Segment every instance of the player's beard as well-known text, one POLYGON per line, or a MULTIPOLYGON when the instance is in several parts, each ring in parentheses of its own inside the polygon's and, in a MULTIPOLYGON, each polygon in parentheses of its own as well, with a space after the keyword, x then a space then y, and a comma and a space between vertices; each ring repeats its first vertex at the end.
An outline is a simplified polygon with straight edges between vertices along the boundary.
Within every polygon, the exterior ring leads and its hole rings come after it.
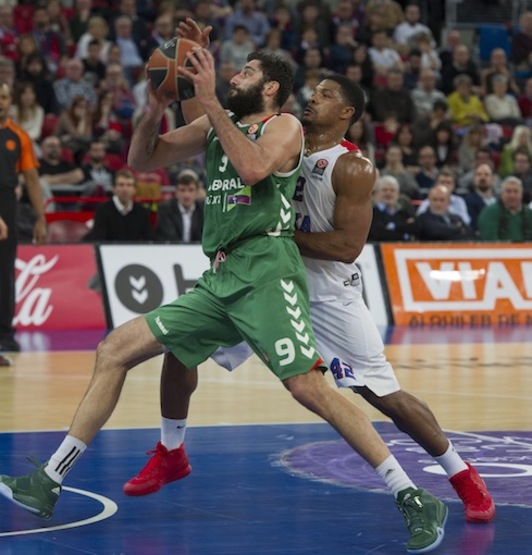
POLYGON ((231 111, 240 119, 252 114, 262 113, 265 109, 264 100, 262 93, 264 82, 263 80, 251 88, 245 91, 239 90, 232 92, 228 95, 226 106, 231 111))

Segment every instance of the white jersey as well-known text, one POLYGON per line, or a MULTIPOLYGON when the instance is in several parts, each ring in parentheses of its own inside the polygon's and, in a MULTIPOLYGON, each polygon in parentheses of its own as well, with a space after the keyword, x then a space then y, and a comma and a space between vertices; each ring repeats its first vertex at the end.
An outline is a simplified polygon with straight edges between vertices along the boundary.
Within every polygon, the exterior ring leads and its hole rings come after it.
MULTIPOLYGON (((296 228, 304 232, 326 232, 334 230, 334 212, 336 200, 336 195, 332 183, 332 175, 336 162, 341 155, 353 150, 358 151, 358 147, 347 141, 343 141, 332 148, 314 153, 304 159, 301 174, 298 181, 293 201, 294 208, 296 212, 296 228)), ((346 297, 351 295, 351 287, 360 284, 360 271, 355 263, 347 264, 339 261, 321 260, 303 257, 307 271, 310 301, 323 301, 346 297)))

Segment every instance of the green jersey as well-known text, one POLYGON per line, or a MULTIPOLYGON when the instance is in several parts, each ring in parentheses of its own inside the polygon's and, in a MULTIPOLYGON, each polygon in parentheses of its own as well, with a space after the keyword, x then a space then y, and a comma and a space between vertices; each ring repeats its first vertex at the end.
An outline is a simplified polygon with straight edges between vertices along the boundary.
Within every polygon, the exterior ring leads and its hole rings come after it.
MULTIPOLYGON (((204 253, 212 260, 219 250, 229 249, 236 243, 251 237, 262 235, 281 236, 292 235, 294 226, 294 213, 291 203, 303 157, 303 139, 298 166, 293 171, 286 173, 273 173, 252 187, 243 182, 225 153, 215 131, 211 128, 207 138, 206 161, 207 176, 202 243, 204 253)), ((232 115, 232 120, 249 140, 257 140, 263 133, 266 126, 276 117, 295 117, 289 114, 276 114, 261 122, 245 125, 237 121, 236 116, 232 115)))

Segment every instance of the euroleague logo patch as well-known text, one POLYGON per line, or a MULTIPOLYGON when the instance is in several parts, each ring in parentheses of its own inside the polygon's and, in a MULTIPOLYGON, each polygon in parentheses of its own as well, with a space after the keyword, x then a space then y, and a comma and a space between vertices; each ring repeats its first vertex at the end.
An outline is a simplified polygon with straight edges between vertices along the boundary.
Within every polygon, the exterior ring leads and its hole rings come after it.
POLYGON ((323 175, 325 170, 329 164, 328 160, 324 159, 319 159, 314 166, 311 173, 314 174, 319 175, 323 175))
POLYGON ((254 123, 255 124, 251 124, 247 131, 247 135, 250 140, 256 140, 257 137, 257 133, 259 128, 258 124, 254 123))

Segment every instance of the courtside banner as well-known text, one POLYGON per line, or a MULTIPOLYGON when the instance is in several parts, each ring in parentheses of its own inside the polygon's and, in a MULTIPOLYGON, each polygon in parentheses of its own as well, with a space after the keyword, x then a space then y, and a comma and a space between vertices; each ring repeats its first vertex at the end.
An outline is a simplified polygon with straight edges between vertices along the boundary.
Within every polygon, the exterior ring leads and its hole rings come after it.
POLYGON ((416 327, 423 326, 448 327, 532 324, 532 245, 478 243, 474 244, 437 245, 419 244, 415 245, 381 244, 381 251, 395 324, 416 327))
POLYGON ((14 324, 18 330, 80 329, 106 328, 102 299, 99 291, 94 250, 93 245, 56 245, 42 246, 20 245, 17 250, 16 267, 16 311, 14 324))
MULTIPOLYGON (((113 328, 140 314, 143 314, 173 300, 193 287, 201 275, 209 266, 209 261, 203 253, 200 245, 100 245, 99 256, 104 289, 108 327, 113 328)), ((389 325, 383 292, 382 281, 380 276, 373 245, 366 245, 357 262, 362 271, 365 299, 379 327, 389 325)))
POLYGON ((98 247, 106 308, 108 327, 113 328, 141 314, 145 314, 163 304, 171 302, 194 286, 199 277, 209 266, 209 260, 203 253, 200 245, 152 245, 102 245, 98 247))

